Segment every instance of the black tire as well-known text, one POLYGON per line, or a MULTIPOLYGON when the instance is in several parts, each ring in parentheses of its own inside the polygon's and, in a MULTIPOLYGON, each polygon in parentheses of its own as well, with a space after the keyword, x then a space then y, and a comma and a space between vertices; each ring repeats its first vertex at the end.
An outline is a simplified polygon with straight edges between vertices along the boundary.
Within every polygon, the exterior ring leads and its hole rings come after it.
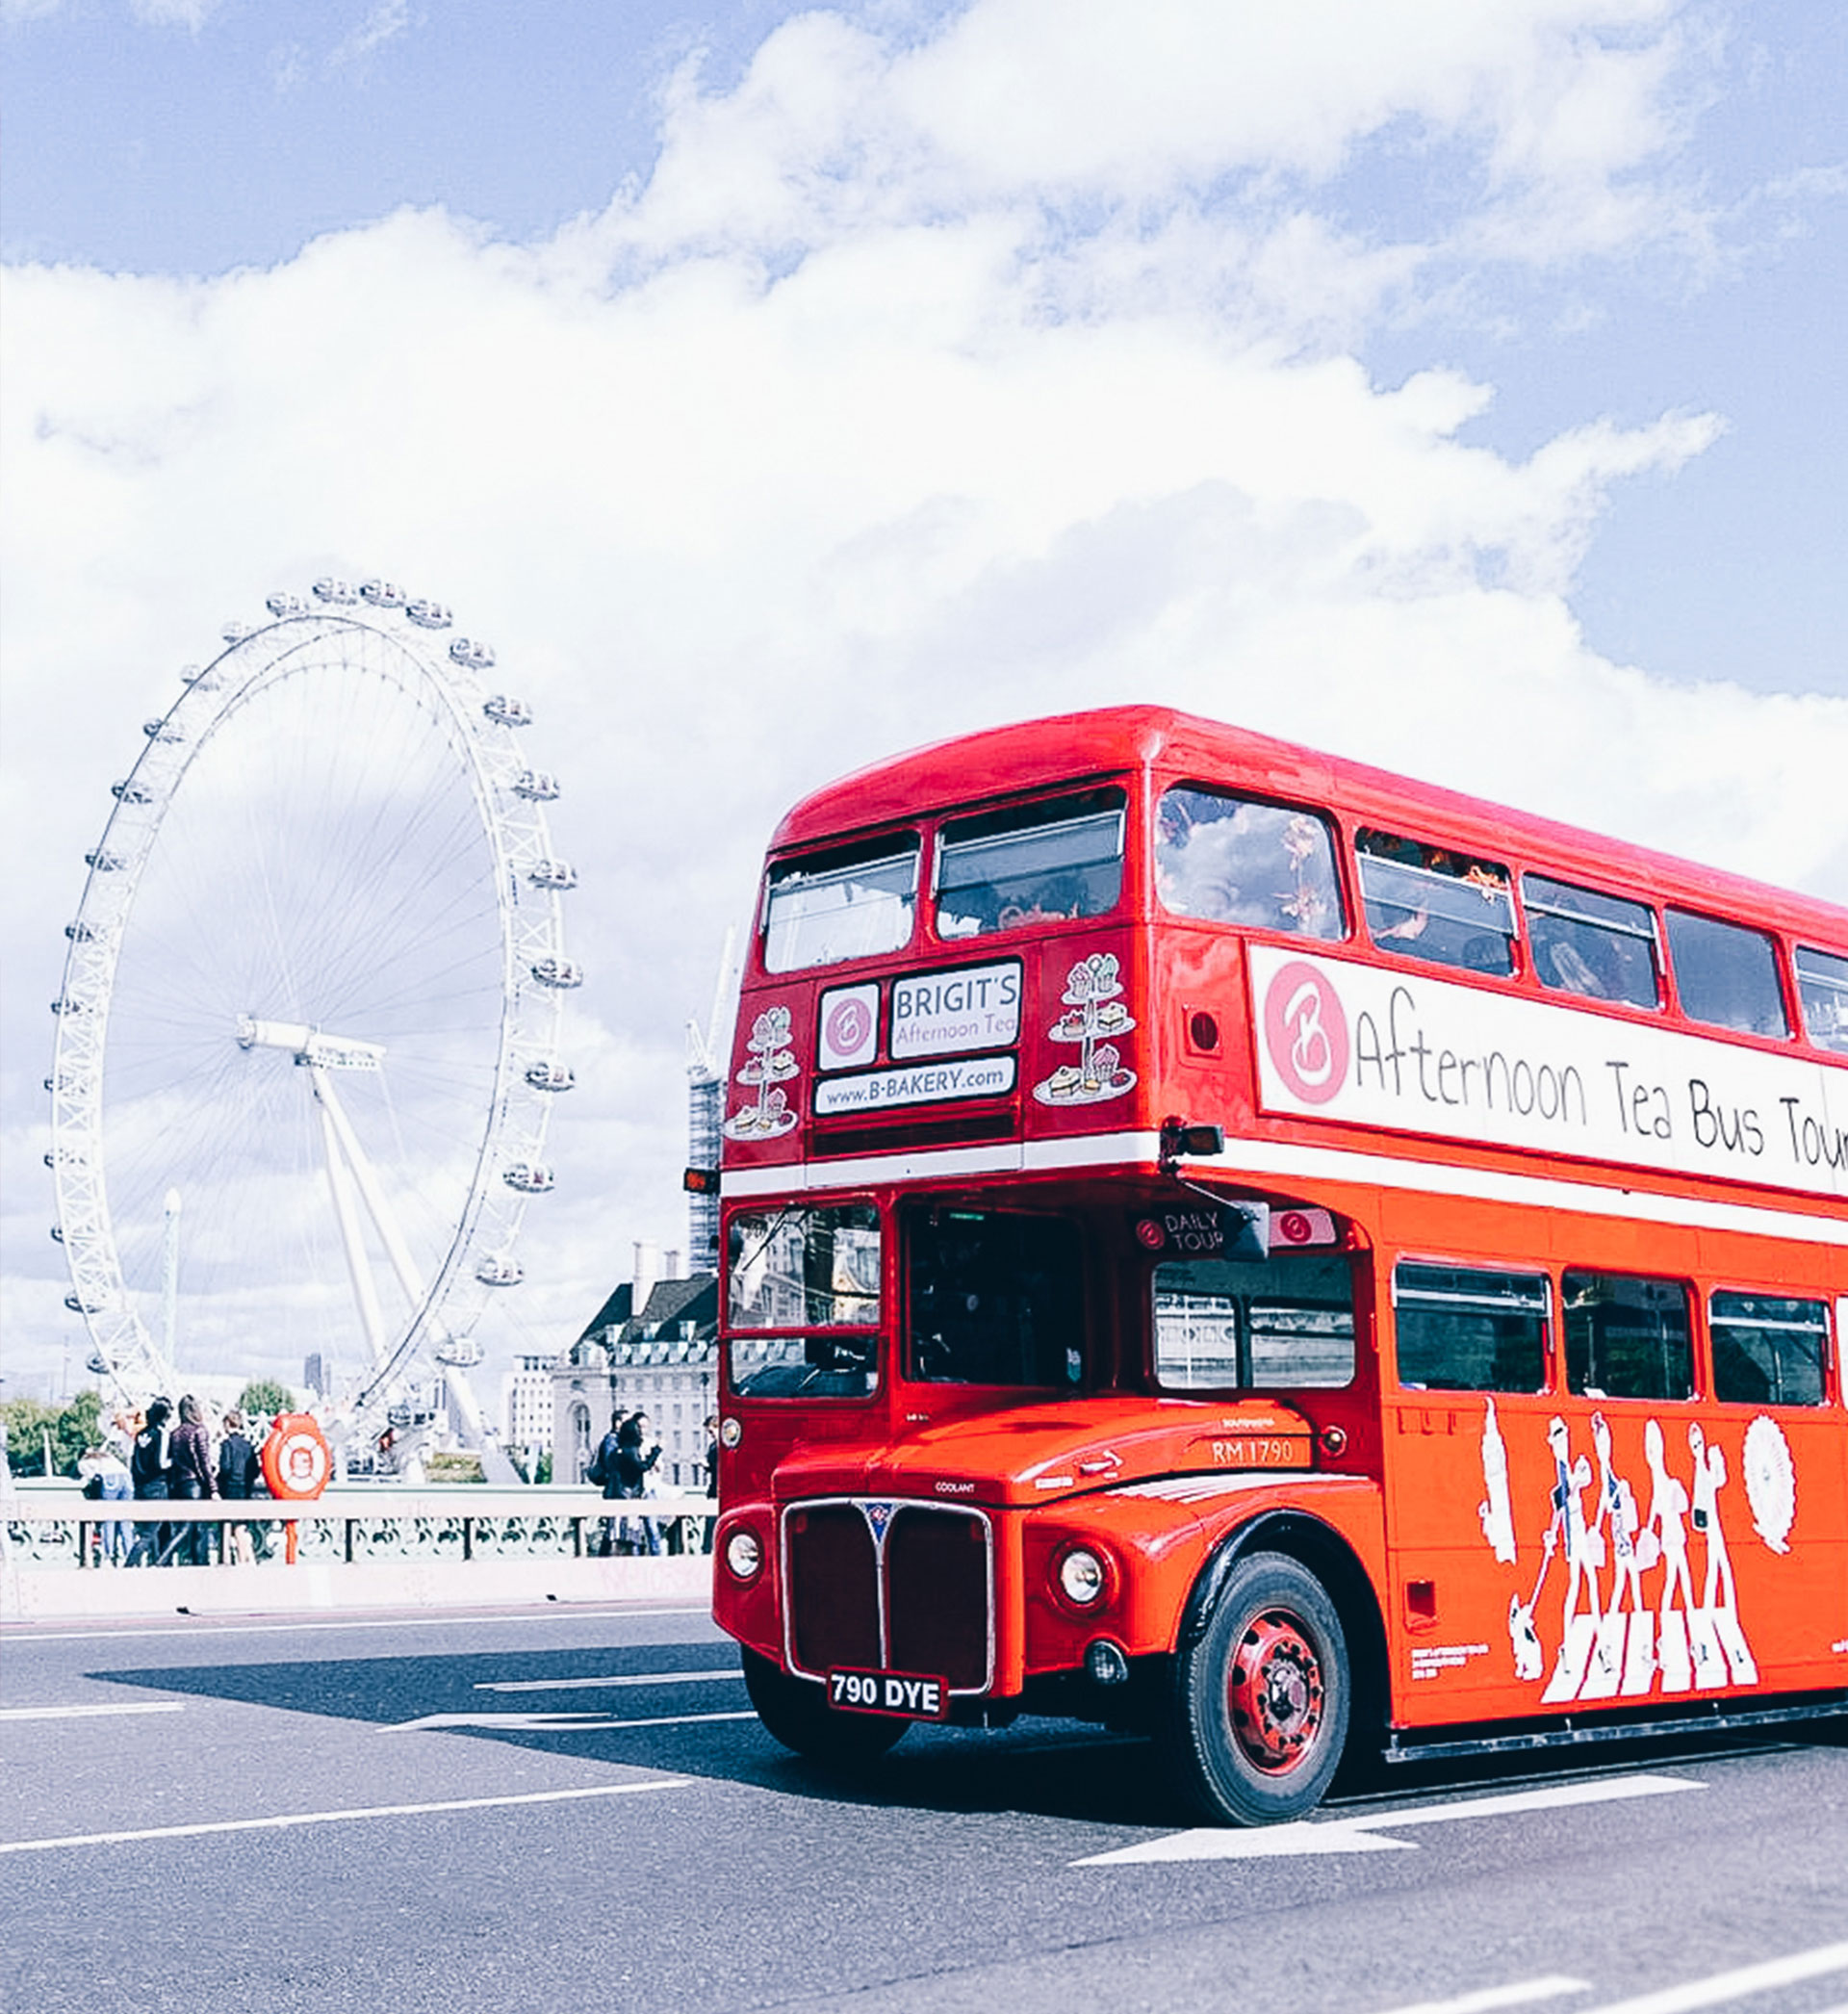
POLYGON ((1183 1791, 1210 1819, 1248 1826, 1298 1819, 1320 1803, 1343 1757, 1351 1712, 1351 1668, 1340 1615, 1321 1582, 1298 1562, 1281 1554, 1255 1553, 1234 1565, 1199 1642, 1177 1658, 1167 1744, 1183 1791))
POLYGON ((741 1653, 747 1692, 765 1729, 783 1745, 811 1761, 842 1771, 864 1768, 884 1756, 903 1738, 911 1723, 897 1717, 840 1711, 829 1707, 821 1684, 792 1677, 770 1660, 747 1648, 741 1653))

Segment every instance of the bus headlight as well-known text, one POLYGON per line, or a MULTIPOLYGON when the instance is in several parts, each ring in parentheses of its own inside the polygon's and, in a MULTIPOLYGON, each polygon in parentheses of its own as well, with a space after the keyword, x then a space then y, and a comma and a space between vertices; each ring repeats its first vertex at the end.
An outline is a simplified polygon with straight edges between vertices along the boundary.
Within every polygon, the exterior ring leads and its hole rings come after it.
POLYGON ((748 1582, 756 1578, 761 1568, 763 1561, 762 1545, 757 1534, 748 1528, 739 1528, 731 1534, 725 1544, 724 1556, 727 1568, 737 1581, 748 1582))
POLYGON ((1084 1546, 1072 1546, 1061 1556, 1057 1568, 1058 1584, 1065 1599, 1074 1606, 1084 1608, 1093 1606, 1103 1598, 1109 1588, 1109 1572, 1104 1560, 1095 1552, 1084 1546))

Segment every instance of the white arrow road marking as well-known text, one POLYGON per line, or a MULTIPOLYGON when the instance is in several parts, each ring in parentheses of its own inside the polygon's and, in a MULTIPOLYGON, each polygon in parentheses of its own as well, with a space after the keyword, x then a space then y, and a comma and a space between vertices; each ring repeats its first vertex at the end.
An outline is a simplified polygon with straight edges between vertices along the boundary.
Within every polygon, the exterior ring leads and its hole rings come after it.
POLYGON ((184 1710, 184 1702, 167 1701, 26 1707, 0 1709, 0 1721, 109 1717, 161 1713, 177 1713, 184 1710))
POLYGON ((1541 1978, 1477 1990, 1445 2000, 1424 2001, 1391 2010, 1391 2014, 1492 2014, 1492 2010, 1528 2005, 1537 2001, 1591 1990, 1589 1982, 1562 1975, 1550 1975, 1541 1978))
POLYGON ((742 1670, 718 1669, 709 1671, 683 1671, 522 1681, 475 1682, 475 1690, 507 1693, 702 1683, 743 1683, 742 1670))
POLYGON ((604 1729, 676 1726, 719 1721, 752 1720, 757 1717, 753 1710, 628 1719, 599 1713, 531 1712, 437 1714, 380 1727, 381 1733, 469 1728, 492 1731, 592 1731, 604 1729))
POLYGON ((637 1794, 689 1787, 691 1779, 661 1778, 646 1781, 532 1793, 366 1808, 352 1808, 71 1836, 57 1836, 27 1841, 0 1842, 0 1854, 22 1853, 61 1848, 196 1837, 214 1834, 284 1829, 354 1820, 514 1807, 637 1794))
POLYGON ((1391 1812, 1306 1820, 1253 1828, 1199 1828, 1076 1861, 1075 1866, 1101 1866, 1212 1859, 1245 1859, 1411 1849, 1411 1843, 1377 1835, 1416 1826, 1626 1799, 1705 1788, 1696 1780, 1656 1775, 1641 1775, 1582 1784, 1570 1784, 1391 1812))

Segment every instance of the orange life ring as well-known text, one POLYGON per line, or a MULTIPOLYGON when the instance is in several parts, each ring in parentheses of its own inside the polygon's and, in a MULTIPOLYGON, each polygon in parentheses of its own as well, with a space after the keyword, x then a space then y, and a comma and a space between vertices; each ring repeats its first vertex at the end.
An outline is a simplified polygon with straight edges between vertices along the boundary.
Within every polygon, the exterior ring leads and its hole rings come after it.
POLYGON ((315 1418, 302 1412, 277 1415, 261 1451, 261 1468, 272 1498, 300 1501, 320 1497, 330 1478, 333 1462, 326 1439, 315 1418))

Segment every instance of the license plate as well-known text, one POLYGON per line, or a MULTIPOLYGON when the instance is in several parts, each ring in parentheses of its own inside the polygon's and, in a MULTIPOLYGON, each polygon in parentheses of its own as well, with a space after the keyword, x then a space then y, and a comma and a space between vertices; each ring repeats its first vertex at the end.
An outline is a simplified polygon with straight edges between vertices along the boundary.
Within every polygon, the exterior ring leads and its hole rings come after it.
POLYGON ((828 1673, 828 1697, 831 1705, 840 1710, 931 1720, 944 1720, 948 1710, 948 1686, 941 1677, 836 1668, 828 1673))

